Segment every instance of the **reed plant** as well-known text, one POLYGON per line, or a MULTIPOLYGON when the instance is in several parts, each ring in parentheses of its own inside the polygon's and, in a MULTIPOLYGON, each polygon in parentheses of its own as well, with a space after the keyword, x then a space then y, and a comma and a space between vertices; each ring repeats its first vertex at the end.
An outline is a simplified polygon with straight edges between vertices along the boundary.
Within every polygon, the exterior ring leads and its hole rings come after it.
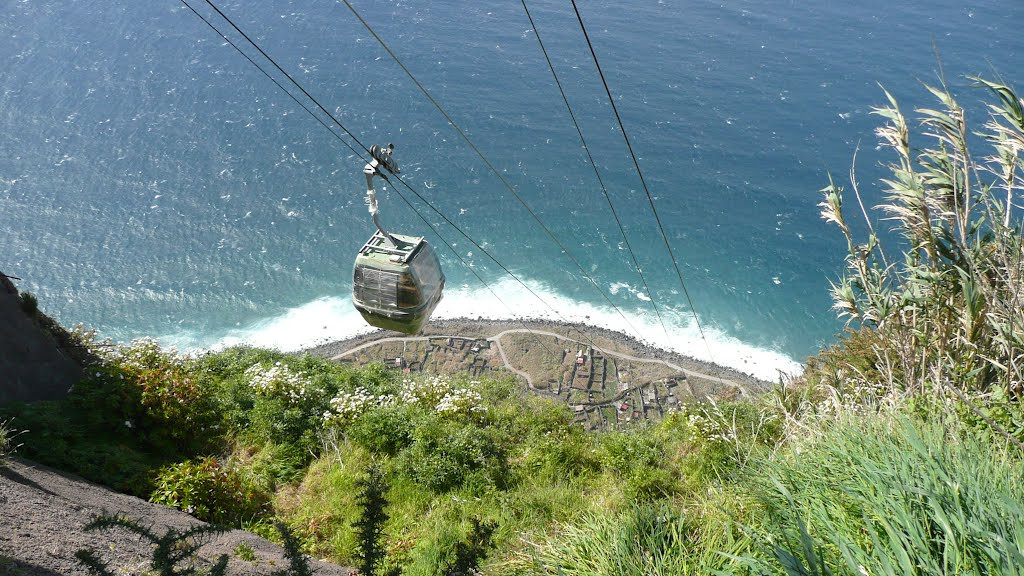
POLYGON ((971 132, 965 112, 944 83, 939 87, 926 87, 938 102, 937 107, 917 109, 923 139, 912 139, 912 126, 891 94, 884 92, 889 104, 872 110, 886 122, 875 131, 883 147, 896 155, 887 167, 892 176, 881 180, 886 198, 879 208, 900 239, 885 246, 864 205, 853 169, 850 178, 859 213, 866 221, 867 239, 861 243, 848 221, 843 187, 832 181, 823 190, 822 217, 837 226, 847 241, 846 273, 831 289, 835 309, 849 320, 849 326, 871 331, 836 355, 820 357, 809 366, 808 376, 826 385, 844 389, 882 386, 886 392, 932 393, 944 390, 964 401, 981 398, 999 389, 1019 399, 1024 385, 1024 247, 1021 234, 1022 152, 1024 148, 1024 103, 1010 86, 978 78, 972 79, 995 98, 987 107, 988 117, 977 132, 971 132), (970 147, 981 142, 988 150, 979 156, 970 147))

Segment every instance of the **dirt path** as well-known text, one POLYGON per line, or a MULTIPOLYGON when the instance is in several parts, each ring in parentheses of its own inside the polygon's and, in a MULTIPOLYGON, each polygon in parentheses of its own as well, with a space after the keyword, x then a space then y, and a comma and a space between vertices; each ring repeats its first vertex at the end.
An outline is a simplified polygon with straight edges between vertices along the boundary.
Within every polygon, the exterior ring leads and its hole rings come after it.
MULTIPOLYGON (((121 529, 88 533, 82 528, 99 514, 124 514, 161 536, 169 528, 183 530, 203 523, 182 512, 119 493, 76 477, 25 460, 11 459, 0 463, 0 576, 85 576, 90 573, 73 557, 77 550, 92 547, 116 574, 140 575, 148 572, 152 549, 150 544, 121 529)), ((222 554, 230 555, 228 574, 235 576, 266 576, 287 565, 280 547, 250 533, 234 530, 215 537, 199 550, 200 565, 210 565, 222 554), (233 552, 243 543, 254 551, 255 561, 240 560, 233 552)), ((312 564, 317 576, 349 576, 353 570, 314 560, 312 564)))
MULTIPOLYGON (((685 368, 665 360, 639 357, 596 346, 591 346, 604 355, 616 357, 634 362, 660 364, 689 376, 698 377, 710 380, 715 380, 737 388, 744 395, 750 394, 744 383, 720 376, 709 374, 695 370, 685 368)), ((511 333, 530 333, 544 335, 571 342, 581 345, 587 345, 587 343, 551 332, 540 330, 510 329, 503 331, 488 340, 496 341, 500 348, 500 339, 505 335, 511 333)), ((502 352, 502 357, 507 367, 511 367, 502 352)))
MULTIPOLYGON (((665 360, 654 358, 645 358, 619 352, 597 346, 592 347, 605 355, 612 356, 635 362, 659 364, 689 376, 715 381, 734 387, 743 395, 750 395, 748 384, 733 379, 683 367, 665 360)), ((508 334, 529 333, 552 337, 577 344, 591 346, 588 343, 549 331, 533 329, 506 329, 485 339, 494 343, 505 368, 525 379, 529 387, 533 388, 531 376, 526 372, 516 369, 509 361, 502 346, 501 339, 508 334)), ((337 360, 356 353, 366 348, 389 342, 404 342, 427 341, 433 338, 448 337, 472 340, 479 336, 463 336, 449 335, 443 336, 433 335, 429 336, 385 337, 363 343, 332 356, 331 360, 337 360)))

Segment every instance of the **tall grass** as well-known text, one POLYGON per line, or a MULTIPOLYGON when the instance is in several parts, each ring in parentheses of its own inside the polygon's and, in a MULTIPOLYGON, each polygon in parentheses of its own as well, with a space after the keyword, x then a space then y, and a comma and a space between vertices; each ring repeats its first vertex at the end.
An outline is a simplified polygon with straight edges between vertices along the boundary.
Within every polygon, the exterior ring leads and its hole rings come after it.
POLYGON ((668 502, 644 504, 619 513, 593 512, 563 527, 554 539, 536 545, 533 573, 566 576, 589 576, 597 574, 611 576, 677 576, 710 574, 739 566, 734 556, 749 547, 749 540, 738 532, 728 520, 717 522, 711 518, 690 518, 668 502))
POLYGON ((766 463, 761 498, 770 519, 761 532, 767 558, 758 565, 763 573, 880 575, 989 574, 1016 575, 1024 572, 1024 463, 1015 448, 977 437, 950 420, 925 422, 890 410, 874 415, 847 413, 830 422, 823 421, 815 436, 792 444, 783 455, 766 463))
POLYGON ((0 464, 8 457, 14 454, 20 445, 16 443, 16 438, 22 433, 13 428, 9 419, 0 419, 0 464))

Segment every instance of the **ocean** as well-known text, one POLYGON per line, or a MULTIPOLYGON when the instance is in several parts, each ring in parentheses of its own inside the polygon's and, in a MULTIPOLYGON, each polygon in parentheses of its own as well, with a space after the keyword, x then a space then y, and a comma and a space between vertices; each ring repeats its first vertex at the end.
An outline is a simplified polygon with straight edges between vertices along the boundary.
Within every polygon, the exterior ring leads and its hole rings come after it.
MULTIPOLYGON (((938 84, 941 71, 977 126, 982 123, 984 93, 965 77, 977 74, 1022 86, 1024 2, 930 0, 841 2, 641 0, 623 3, 580 0, 578 6, 685 283, 680 283, 570 2, 549 0, 526 2, 622 225, 617 225, 520 2, 485 2, 352 0, 356 9, 495 168, 481 159, 343 3, 317 0, 225 0, 216 4, 365 145, 393 143, 405 182, 463 232, 459 232, 405 187, 378 186, 384 225, 393 231, 423 236, 438 249, 448 284, 435 318, 536 318, 583 322, 619 330, 650 343, 767 378, 798 371, 807 356, 834 342, 843 325, 830 308, 829 283, 842 272, 845 243, 818 215, 819 193, 830 173, 845 183, 855 150, 861 191, 870 205, 882 198, 877 182, 891 156, 877 147, 871 107, 884 104, 883 85, 909 110, 932 103, 921 83, 938 84), (645 284, 625 246, 636 253, 645 284), (530 208, 518 202, 496 170, 530 208)), ((9 1, 0 15, 0 231, 0 269, 38 297, 42 308, 66 325, 83 324, 119 342, 149 336, 184 351, 243 342, 292 350, 369 331, 350 304, 352 259, 374 228, 363 204, 365 156, 336 125, 333 135, 179 1, 111 2, 9 1)), ((284 85, 288 82, 203 2, 187 0, 284 85)), ((302 93, 296 97, 328 121, 302 93)))

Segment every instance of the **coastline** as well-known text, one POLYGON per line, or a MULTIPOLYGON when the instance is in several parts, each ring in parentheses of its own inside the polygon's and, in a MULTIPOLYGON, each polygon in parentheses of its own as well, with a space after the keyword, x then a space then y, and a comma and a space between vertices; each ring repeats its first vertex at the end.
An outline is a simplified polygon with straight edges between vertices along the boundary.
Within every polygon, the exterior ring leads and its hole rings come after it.
MULTIPOLYGON (((740 382, 752 391, 761 392, 769 390, 775 383, 751 375, 736 369, 716 364, 653 346, 621 332, 584 323, 564 322, 545 320, 506 320, 505 319, 464 318, 432 319, 417 336, 459 336, 475 338, 491 338, 507 330, 533 330, 557 333, 567 338, 582 341, 601 349, 630 354, 674 363, 688 370, 702 373, 713 378, 723 378, 740 382)), ((353 348, 387 338, 407 336, 396 332, 378 330, 305 348, 305 352, 330 358, 340 355, 353 348)))

